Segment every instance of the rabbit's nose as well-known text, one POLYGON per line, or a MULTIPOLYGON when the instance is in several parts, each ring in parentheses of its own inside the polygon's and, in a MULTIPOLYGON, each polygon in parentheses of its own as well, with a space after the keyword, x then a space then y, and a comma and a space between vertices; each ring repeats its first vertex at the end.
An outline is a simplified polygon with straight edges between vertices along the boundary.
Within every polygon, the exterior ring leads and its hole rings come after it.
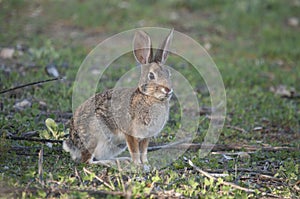
POLYGON ((166 87, 163 87, 162 90, 162 92, 168 95, 172 94, 173 90, 174 89, 170 89, 166 87))

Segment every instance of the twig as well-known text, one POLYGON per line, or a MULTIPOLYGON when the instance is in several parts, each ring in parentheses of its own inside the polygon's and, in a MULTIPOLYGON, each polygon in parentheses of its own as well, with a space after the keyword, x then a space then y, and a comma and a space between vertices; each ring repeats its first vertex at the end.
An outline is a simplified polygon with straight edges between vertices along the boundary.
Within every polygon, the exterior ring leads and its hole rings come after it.
POLYGON ((40 84, 53 81, 64 79, 62 77, 58 77, 58 78, 49 79, 40 81, 33 82, 26 84, 21 85, 8 89, 0 91, 0 94, 2 94, 15 90, 29 86, 36 85, 36 84, 40 84))
POLYGON ((126 195, 125 185, 122 177, 122 171, 119 160, 117 158, 116 161, 118 169, 119 173, 118 171, 120 180, 121 181, 122 189, 125 195, 126 195))
MULTIPOLYGON (((298 148, 294 147, 281 146, 275 147, 265 147, 246 145, 237 145, 217 144, 213 145, 209 144, 187 143, 183 143, 187 140, 182 140, 175 143, 168 144, 156 146, 150 146, 147 151, 154 151, 162 149, 176 149, 189 150, 210 149, 212 148, 212 151, 223 151, 240 150, 244 150, 248 152, 251 151, 256 151, 260 150, 265 151, 277 151, 281 150, 294 151, 300 150, 298 148)), ((7 136, 6 139, 17 140, 21 140, 38 142, 47 143, 47 142, 52 143, 58 143, 62 144, 63 140, 42 139, 25 137, 13 136, 7 136)))
POLYGON ((292 99, 300 99, 300 94, 296 94, 298 95, 294 95, 286 96, 288 95, 281 96, 281 98, 292 99))
MULTIPOLYGON (((96 175, 95 174, 95 178, 99 181, 102 182, 102 183, 113 191, 116 189, 110 185, 96 175)), ((84 167, 83 166, 83 170, 84 172, 89 174, 90 175, 93 173, 91 172, 84 167)))
MULTIPOLYGON (((215 181, 217 181, 217 178, 216 178, 209 173, 200 169, 199 167, 195 166, 191 160, 188 160, 188 164, 191 166, 202 175, 214 180, 215 181)), ((247 188, 245 188, 230 182, 222 181, 223 182, 219 182, 223 185, 230 186, 235 189, 237 189, 251 193, 254 193, 255 191, 255 190, 247 188)))
POLYGON ((276 182, 274 181, 279 182, 284 182, 285 180, 285 179, 273 177, 265 174, 261 174, 257 176, 259 177, 258 178, 262 180, 266 180, 271 181, 269 180, 276 182))
POLYGON ((247 133, 248 132, 244 129, 239 127, 228 125, 225 126, 228 128, 233 129, 239 131, 243 133, 247 133))
MULTIPOLYGON (((224 151, 226 152, 222 151, 217 151, 210 153, 213 155, 223 155, 234 156, 238 156, 242 153, 246 153, 246 152, 228 152, 224 151)), ((254 151, 250 151, 252 152, 247 152, 249 154, 253 154, 256 152, 254 151)))
POLYGON ((80 185, 83 185, 83 183, 82 179, 77 170, 77 169, 76 165, 74 171, 75 173, 75 177, 77 177, 80 183, 80 185))
POLYGON ((43 172, 43 147, 42 147, 39 153, 38 158, 39 156, 38 163, 38 169, 39 181, 42 186, 43 187, 44 187, 43 172))
POLYGON ((14 140, 19 140, 32 141, 37 142, 48 143, 46 142, 53 143, 61 143, 64 141, 62 140, 43 139, 33 138, 26 137, 10 136, 4 138, 14 140))
POLYGON ((225 169, 227 170, 220 169, 216 169, 212 170, 208 169, 207 171, 215 173, 221 173, 226 171, 227 172, 232 173, 237 172, 241 172, 246 173, 250 175, 256 175, 260 174, 269 175, 273 175, 273 173, 271 172, 260 170, 254 170, 246 168, 238 168, 234 169, 225 169))
POLYGON ((216 173, 210 173, 210 175, 217 178, 222 177, 228 177, 229 175, 230 174, 216 173))
MULTIPOLYGON (((154 151, 162 149, 170 149, 172 148, 181 149, 181 147, 183 147, 182 149, 187 148, 183 145, 187 144, 185 143, 187 140, 191 140, 189 139, 183 139, 185 140, 181 140, 174 143, 171 143, 163 145, 157 146, 152 146, 148 147, 148 151, 154 151)), ((188 148, 192 146, 193 145, 190 145, 188 148)), ((188 143, 190 144, 192 144, 193 143, 188 143)))
MULTIPOLYGON (((212 151, 223 151, 240 150, 245 149, 243 150, 250 151, 255 151, 259 150, 266 151, 275 151, 282 150, 295 151, 300 149, 293 147, 277 146, 279 147, 263 147, 247 145, 228 145, 224 144, 224 145, 220 144, 212 145, 208 144, 204 145, 205 144, 191 143, 183 143, 187 140, 182 140, 175 143, 157 146, 150 146, 147 151, 154 151, 162 149, 183 149, 187 150, 210 149, 212 148, 212 151)), ((13 136, 9 136, 5 139, 20 140, 31 141, 47 143, 47 142, 52 143, 61 143, 62 145, 63 140, 42 139, 34 138, 23 137, 13 136)))
MULTIPOLYGON (((11 151, 17 151, 15 152, 21 151, 25 151, 27 152, 31 150, 39 151, 40 150, 40 146, 10 146, 10 148, 8 148, 13 150, 11 151)), ((52 153, 54 151, 61 151, 62 149, 62 148, 58 146, 56 147, 52 147, 51 149, 52 153)), ((44 156, 46 155, 44 152, 44 156)))
POLYGON ((254 151, 260 150, 265 151, 276 151, 281 150, 296 151, 300 149, 293 147, 278 146, 280 147, 265 147, 246 145, 237 145, 217 144, 213 145, 209 144, 186 143, 182 143, 178 142, 180 143, 175 143, 158 146, 150 146, 147 151, 154 151, 162 149, 180 149, 187 150, 210 149, 212 148, 212 151, 226 151, 237 150, 254 151))

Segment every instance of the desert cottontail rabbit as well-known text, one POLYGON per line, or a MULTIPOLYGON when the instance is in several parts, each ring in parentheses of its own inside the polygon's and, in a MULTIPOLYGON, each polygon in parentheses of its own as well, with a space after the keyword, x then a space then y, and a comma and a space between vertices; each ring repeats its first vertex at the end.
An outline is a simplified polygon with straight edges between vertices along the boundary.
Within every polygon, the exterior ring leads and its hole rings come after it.
POLYGON ((70 123, 70 136, 63 144, 64 150, 71 153, 72 159, 83 162, 90 163, 99 163, 103 160, 112 160, 128 147, 132 161, 136 164, 144 164, 148 162, 147 157, 147 151, 149 139, 157 134, 161 131, 168 119, 169 111, 169 101, 173 91, 171 87, 170 75, 169 71, 165 65, 171 40, 173 35, 173 29, 171 31, 153 57, 150 37, 144 31, 137 31, 133 40, 134 47, 133 51, 136 59, 141 65, 141 76, 137 88, 122 88, 107 90, 92 97, 87 100, 77 108, 70 123))

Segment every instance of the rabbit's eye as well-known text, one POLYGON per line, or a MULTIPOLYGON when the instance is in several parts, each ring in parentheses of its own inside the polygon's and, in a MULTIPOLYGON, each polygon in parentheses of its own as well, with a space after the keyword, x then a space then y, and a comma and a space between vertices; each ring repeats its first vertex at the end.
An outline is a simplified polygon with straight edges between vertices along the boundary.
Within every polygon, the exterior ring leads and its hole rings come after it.
POLYGON ((150 80, 151 80, 155 79, 155 75, 151 72, 149 72, 148 77, 150 80))

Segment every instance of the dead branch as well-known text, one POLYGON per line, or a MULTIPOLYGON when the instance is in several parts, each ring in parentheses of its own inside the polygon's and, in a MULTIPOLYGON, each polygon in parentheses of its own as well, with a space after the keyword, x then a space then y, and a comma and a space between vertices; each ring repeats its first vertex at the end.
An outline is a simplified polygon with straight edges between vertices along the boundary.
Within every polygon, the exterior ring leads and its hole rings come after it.
POLYGON ((64 141, 62 140, 58 140, 46 139, 32 138, 26 137, 12 136, 8 136, 4 138, 7 138, 5 139, 17 140, 32 141, 37 142, 48 143, 46 142, 51 143, 61 143, 64 141))
POLYGON ((226 128, 228 128, 239 131, 243 133, 247 133, 248 132, 244 129, 236 126, 226 125, 226 128))
MULTIPOLYGON (((214 180, 215 181, 217 181, 217 178, 213 176, 209 173, 200 169, 199 167, 195 166, 191 160, 188 160, 188 164, 191 166, 197 171, 204 176, 214 180)), ((219 182, 223 185, 230 186, 235 189, 237 189, 251 193, 254 193, 255 191, 255 190, 247 188, 245 188, 230 182, 222 181, 223 182, 219 182)))
MULTIPOLYGON (((115 188, 106 182, 96 175, 94 175, 94 178, 101 182, 102 183, 107 187, 113 191, 115 190, 115 188)), ((88 174, 91 175, 92 173, 92 172, 88 170, 84 167, 83 166, 83 171, 88 174)))
POLYGON ((21 85, 8 89, 0 91, 0 94, 2 94, 13 91, 14 90, 15 90, 26 87, 34 85, 41 84, 48 82, 60 80, 64 79, 61 77, 57 77, 59 78, 55 78, 39 81, 33 82, 21 85))
MULTIPOLYGON (((291 151, 295 151, 299 150, 298 148, 294 147, 281 146, 275 147, 267 146, 243 145, 237 145, 217 144, 213 145, 209 144, 188 143, 184 143, 185 141, 184 139, 183 141, 179 141, 174 143, 156 146, 152 146, 154 145, 154 143, 150 143, 150 148, 149 146, 148 151, 154 151, 164 149, 174 149, 191 150, 208 149, 212 149, 212 151, 226 151, 239 150, 243 150, 249 152, 253 152, 261 150, 262 151, 278 151, 282 150, 291 151)), ((32 141, 36 142, 49 143, 58 143, 62 144, 63 140, 42 139, 25 137, 13 136, 9 136, 5 139, 17 140, 32 141)))
POLYGON ((42 186, 43 187, 44 187, 43 172, 43 152, 44 154, 43 148, 41 148, 39 153, 38 156, 39 160, 38 158, 38 168, 39 182, 42 186))
POLYGON ((257 177, 262 180, 266 180, 276 182, 283 182, 286 180, 282 178, 278 178, 264 174, 259 174, 257 177))
POLYGON ((158 146, 150 146, 147 151, 154 151, 162 149, 174 149, 191 150, 208 149, 212 149, 212 151, 227 151, 236 150, 255 151, 261 150, 264 151, 276 151, 283 150, 291 151, 295 151, 300 150, 294 147, 288 147, 284 146, 272 147, 268 146, 268 147, 261 146, 247 145, 236 145, 218 144, 212 145, 208 144, 188 143, 181 143, 175 144, 171 143, 173 144, 169 144, 158 146))
POLYGON ((81 186, 82 184, 83 186, 83 181, 81 177, 78 172, 76 165, 74 169, 75 175, 75 176, 79 181, 81 186))
POLYGON ((219 173, 230 172, 228 173, 240 172, 247 173, 247 174, 252 176, 261 175, 275 175, 272 172, 260 170, 255 170, 247 168, 238 168, 234 169, 216 169, 210 170, 212 169, 208 169, 206 170, 212 173, 219 173))

